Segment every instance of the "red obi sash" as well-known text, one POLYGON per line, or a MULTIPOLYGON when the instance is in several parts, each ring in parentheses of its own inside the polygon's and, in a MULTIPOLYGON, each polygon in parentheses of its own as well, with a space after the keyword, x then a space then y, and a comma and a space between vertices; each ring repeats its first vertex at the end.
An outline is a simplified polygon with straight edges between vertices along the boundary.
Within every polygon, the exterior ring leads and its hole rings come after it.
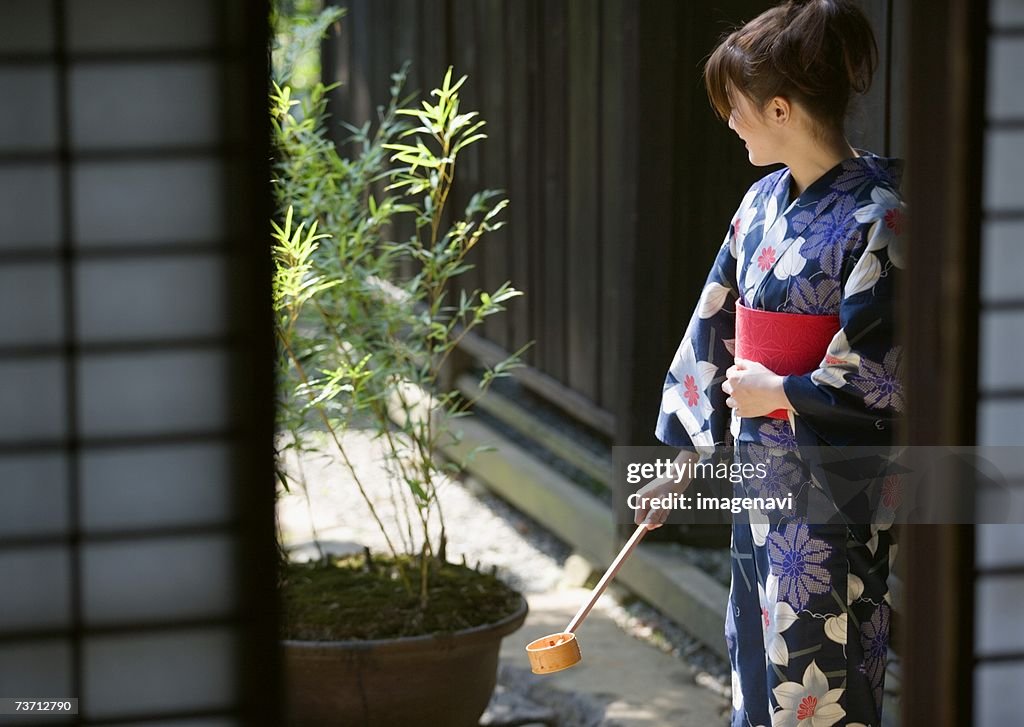
MULTIPOLYGON (((749 308, 736 301, 735 356, 761 363, 778 375, 803 375, 815 370, 823 359, 834 336, 840 329, 839 317, 835 315, 814 315, 768 311, 749 308)), ((787 409, 778 409, 766 415, 773 418, 787 419, 787 409)))

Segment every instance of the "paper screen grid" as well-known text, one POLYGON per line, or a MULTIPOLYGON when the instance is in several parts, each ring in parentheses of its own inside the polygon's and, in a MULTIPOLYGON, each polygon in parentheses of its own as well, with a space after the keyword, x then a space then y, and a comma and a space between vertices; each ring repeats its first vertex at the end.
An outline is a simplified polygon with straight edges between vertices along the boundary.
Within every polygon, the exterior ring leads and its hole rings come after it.
POLYGON ((252 104, 237 84, 247 71, 241 18, 266 8, 227 0, 0 0, 0 91, 6 107, 0 121, 0 401, 0 697, 79 697, 81 713, 68 724, 240 725, 242 598, 247 582, 239 553, 248 534, 239 517, 246 496, 238 463, 251 444, 231 386, 240 360, 252 356, 238 330, 236 232, 228 221, 244 214, 267 218, 262 202, 240 193, 238 176, 264 122, 246 120, 252 104))

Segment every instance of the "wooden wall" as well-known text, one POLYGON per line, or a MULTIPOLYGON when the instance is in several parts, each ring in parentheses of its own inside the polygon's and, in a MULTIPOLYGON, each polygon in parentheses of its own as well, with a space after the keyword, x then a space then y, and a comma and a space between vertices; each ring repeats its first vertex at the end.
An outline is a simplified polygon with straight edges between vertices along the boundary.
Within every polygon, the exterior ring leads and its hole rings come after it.
MULTIPOLYGON (((454 208, 461 209, 470 193, 484 187, 505 189, 510 198, 509 225, 480 247, 465 287, 495 288, 507 279, 527 293, 504 315, 488 321, 482 333, 495 350, 513 350, 533 339, 522 381, 616 444, 651 444, 664 374, 734 210, 749 184, 770 170, 752 168, 734 134, 712 115, 701 80, 702 63, 721 34, 773 4, 757 0, 723 0, 713 3, 682 3, 664 0, 338 0, 349 12, 338 37, 325 44, 324 75, 343 84, 332 100, 337 117, 361 123, 385 100, 390 74, 406 59, 413 60, 410 88, 427 91, 439 83, 449 62, 470 78, 464 88, 464 108, 480 109, 491 137, 461 160, 454 208)), ((873 92, 851 118, 851 141, 880 153, 901 150, 899 87, 888 68, 903 46, 891 43, 894 0, 863 0, 877 30, 884 62, 873 92)))

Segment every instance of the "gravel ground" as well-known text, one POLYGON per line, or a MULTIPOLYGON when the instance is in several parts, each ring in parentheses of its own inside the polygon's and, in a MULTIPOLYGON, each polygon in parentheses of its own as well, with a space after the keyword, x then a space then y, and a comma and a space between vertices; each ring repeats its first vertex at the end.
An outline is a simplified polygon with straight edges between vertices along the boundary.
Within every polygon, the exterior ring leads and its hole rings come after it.
POLYGON ((731 584, 731 562, 728 548, 701 548, 684 546, 679 549, 680 555, 692 565, 702 570, 727 587, 731 584))
MULTIPOLYGON (((460 562, 464 555, 469 565, 487 569, 496 567, 498 575, 523 593, 538 593, 557 588, 564 575, 563 567, 572 550, 531 519, 471 479, 464 483, 448 479, 437 490, 448 535, 448 560, 460 562)), ((315 554, 309 543, 309 520, 313 521, 322 543, 333 551, 360 550, 363 544, 375 550, 386 550, 386 542, 352 480, 352 475, 334 458, 306 455, 300 463, 291 449, 286 460, 288 470, 295 478, 304 473, 308 483, 309 501, 304 498, 299 487, 292 486, 292 493, 281 496, 277 515, 284 535, 299 559, 315 554)), ((600 605, 625 631, 686 662, 698 670, 698 683, 728 697, 730 680, 728 664, 669 619, 641 601, 627 597, 613 585, 608 592, 613 596, 611 605, 600 605)), ((411 507, 408 497, 384 484, 377 461, 382 444, 360 430, 351 430, 344 437, 354 467, 391 534, 398 530, 392 523, 397 512, 411 507)), ((518 680, 510 673, 506 687, 514 689, 518 680)), ((697 553, 695 559, 708 558, 697 553)))
MULTIPOLYGON (((562 566, 570 551, 562 542, 480 486, 447 479, 436 488, 447 533, 447 556, 449 561, 461 562, 464 556, 467 564, 485 569, 496 567, 499 576, 523 593, 544 592, 556 587, 562 575, 562 566)), ((322 539, 337 546, 343 543, 357 543, 369 546, 373 550, 387 550, 387 542, 348 472, 334 460, 307 456, 302 466, 308 481, 310 508, 298 490, 280 500, 279 521, 292 542, 304 542, 310 514, 322 539)), ((414 512, 409 496, 398 488, 393 491, 385 484, 376 463, 381 445, 362 432, 352 431, 345 435, 345 442, 353 444, 349 455, 374 503, 374 507, 393 539, 406 530, 394 527, 397 513, 402 510, 414 512)), ((418 545, 422 537, 422 528, 414 515, 413 540, 418 545)), ((432 514, 432 536, 436 542, 439 529, 436 509, 432 514)), ((298 473, 295 456, 288 456, 289 472, 298 473)), ((403 550, 412 551, 407 534, 402 542, 394 543, 403 550)), ((314 552, 306 545, 300 549, 301 558, 314 552)))

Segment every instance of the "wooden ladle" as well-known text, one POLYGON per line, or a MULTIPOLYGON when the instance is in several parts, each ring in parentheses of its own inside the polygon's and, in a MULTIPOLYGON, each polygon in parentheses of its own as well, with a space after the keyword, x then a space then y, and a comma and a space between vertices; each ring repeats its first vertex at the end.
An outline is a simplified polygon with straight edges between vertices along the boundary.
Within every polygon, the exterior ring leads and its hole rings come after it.
POLYGON ((547 674, 563 670, 577 664, 581 659, 581 652, 575 632, 589 613, 609 583, 647 531, 647 521, 640 524, 618 554, 592 591, 587 602, 581 607, 563 632, 551 634, 531 642, 526 647, 532 672, 538 674, 547 674))

